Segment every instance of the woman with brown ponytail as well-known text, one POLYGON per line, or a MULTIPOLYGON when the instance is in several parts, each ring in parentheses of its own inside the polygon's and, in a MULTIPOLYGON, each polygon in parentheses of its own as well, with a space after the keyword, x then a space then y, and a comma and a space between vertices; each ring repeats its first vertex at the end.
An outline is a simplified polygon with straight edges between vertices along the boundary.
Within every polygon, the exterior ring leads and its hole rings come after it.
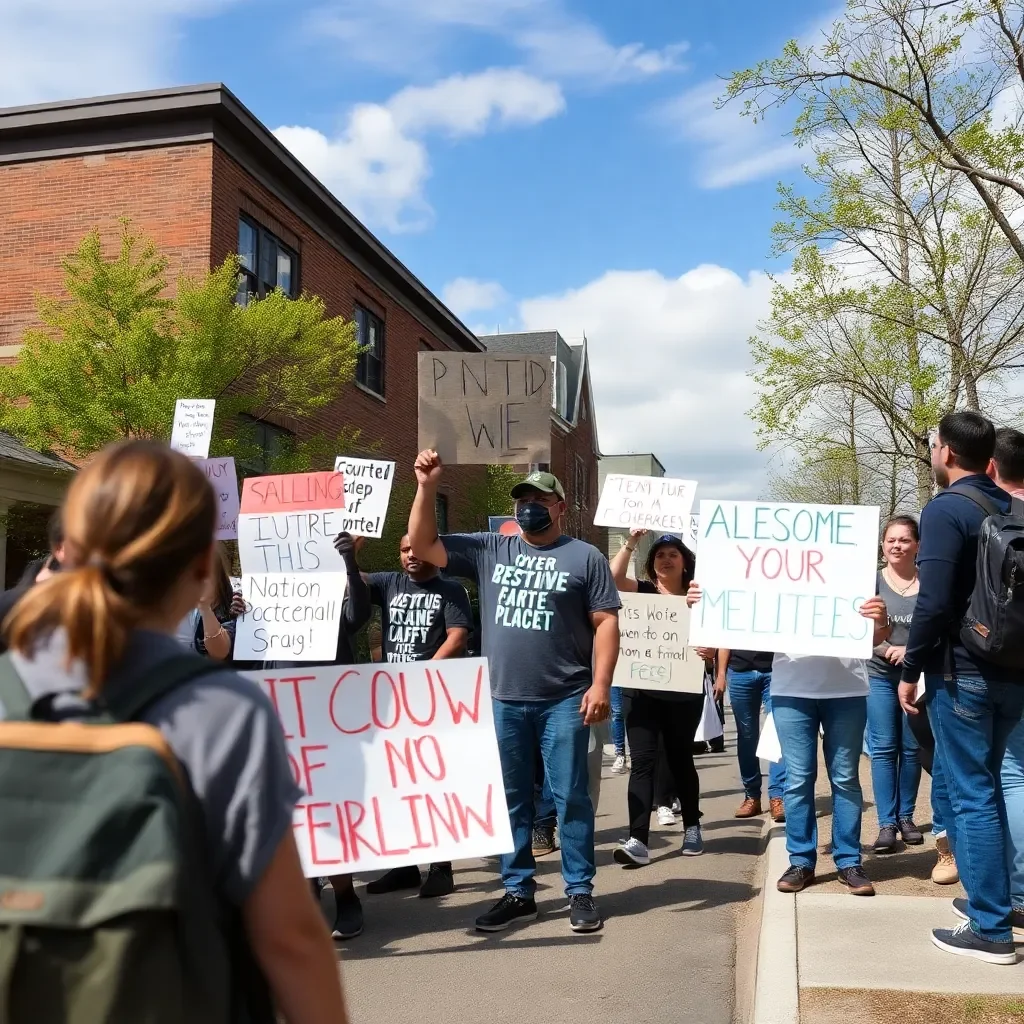
MULTIPOLYGON (((98 705, 143 685, 163 662, 184 656, 175 634, 183 618, 198 605, 217 569, 214 548, 216 498, 203 473, 182 455, 154 442, 133 441, 106 448, 74 479, 64 507, 65 559, 61 571, 28 591, 3 623, 13 666, 31 700, 48 708, 49 719, 88 720, 98 705)), ((226 667, 207 663, 200 674, 155 699, 134 718, 156 728, 182 765, 202 815, 205 858, 214 881, 212 897, 239 921, 244 955, 260 969, 278 1012, 292 1024, 343 1024, 347 1020, 336 958, 327 929, 304 879, 292 830, 293 807, 301 794, 293 781, 282 731, 272 706, 259 688, 226 667)))

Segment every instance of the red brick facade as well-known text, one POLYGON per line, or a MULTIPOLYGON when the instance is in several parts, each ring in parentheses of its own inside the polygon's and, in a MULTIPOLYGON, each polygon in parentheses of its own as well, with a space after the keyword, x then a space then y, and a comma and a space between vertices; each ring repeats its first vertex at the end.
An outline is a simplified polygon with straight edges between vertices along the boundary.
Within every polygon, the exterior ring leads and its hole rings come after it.
POLYGON ((564 485, 567 501, 566 532, 589 542, 602 549, 604 528, 593 526, 599 496, 597 464, 600 456, 594 425, 589 381, 585 377, 580 398, 580 413, 575 428, 567 430, 559 421, 553 421, 552 438, 551 470, 564 485))

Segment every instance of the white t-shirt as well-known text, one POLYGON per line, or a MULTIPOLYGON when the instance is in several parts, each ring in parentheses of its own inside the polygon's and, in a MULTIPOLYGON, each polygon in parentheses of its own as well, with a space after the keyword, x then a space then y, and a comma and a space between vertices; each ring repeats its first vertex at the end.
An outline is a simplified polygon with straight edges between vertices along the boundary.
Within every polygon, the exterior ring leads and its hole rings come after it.
POLYGON ((801 655, 776 653, 773 660, 770 692, 772 696, 784 696, 814 699, 831 699, 866 696, 869 692, 867 664, 864 659, 801 655))

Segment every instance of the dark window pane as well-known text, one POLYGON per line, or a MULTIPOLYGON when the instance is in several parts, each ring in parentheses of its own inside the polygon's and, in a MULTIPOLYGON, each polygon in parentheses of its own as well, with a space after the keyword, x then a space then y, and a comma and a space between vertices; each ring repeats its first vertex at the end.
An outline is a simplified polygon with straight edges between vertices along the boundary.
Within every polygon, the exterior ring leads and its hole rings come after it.
POLYGON ((265 290, 270 291, 275 287, 277 279, 277 246, 275 240, 265 232, 261 232, 259 258, 259 272, 260 282, 265 290))
POLYGON ((244 220, 240 220, 238 230, 238 254, 242 265, 253 272, 256 268, 257 238, 257 231, 250 223, 244 220))
POLYGON ((381 319, 362 307, 355 306, 355 315, 358 342, 363 349, 358 358, 356 378, 359 383, 375 393, 384 396, 384 324, 381 319))
POLYGON ((435 509, 437 524, 437 529, 439 534, 445 534, 449 532, 448 509, 448 500, 446 495, 441 494, 437 494, 435 501, 435 509))

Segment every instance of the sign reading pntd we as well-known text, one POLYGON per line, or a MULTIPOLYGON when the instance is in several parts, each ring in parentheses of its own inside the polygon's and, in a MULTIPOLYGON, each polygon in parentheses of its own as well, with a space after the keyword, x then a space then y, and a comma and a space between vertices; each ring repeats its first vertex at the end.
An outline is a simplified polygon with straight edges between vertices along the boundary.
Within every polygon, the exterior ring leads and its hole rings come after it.
POLYGON ((619 615, 620 648, 612 685, 636 689, 699 693, 703 692, 704 662, 688 644, 690 612, 684 598, 664 595, 620 592, 621 608, 619 615))
POLYGON ((395 463, 389 461, 352 458, 338 455, 334 471, 343 475, 345 501, 344 512, 339 518, 340 530, 356 536, 381 538, 394 479, 395 463))
POLYGON ((512 851, 513 845, 493 721, 486 660, 459 660, 313 668, 306 671, 247 673, 273 701, 285 732, 293 778, 305 794, 294 810, 294 830, 306 876, 381 870, 404 865, 484 857, 512 851))
POLYGON ((244 480, 238 524, 239 555, 243 574, 259 573, 345 572, 344 561, 334 548, 334 539, 343 528, 343 511, 346 506, 344 477, 340 473, 318 472, 249 478, 244 480))
POLYGON ((242 593, 247 610, 237 621, 233 659, 237 661, 288 661, 331 662, 335 661, 347 578, 346 573, 321 572, 293 574, 245 574, 242 578, 242 593))
POLYGON ((704 596, 691 615, 691 645, 868 659, 872 653, 873 625, 858 613, 861 604, 875 593, 879 516, 878 507, 703 500, 700 504, 696 575, 704 596))
POLYGON ((598 505, 595 525, 629 529, 644 529, 658 533, 685 534, 688 529, 697 482, 683 479, 616 474, 609 474, 606 478, 598 505))
POLYGON ((208 458, 212 435, 216 400, 198 399, 178 399, 176 402, 170 447, 192 458, 208 458))
POLYGON ((193 460, 201 468, 214 489, 218 499, 219 519, 214 539, 221 540, 236 539, 238 535, 237 526, 239 511, 239 495, 236 469, 233 456, 213 459, 206 458, 193 460))

